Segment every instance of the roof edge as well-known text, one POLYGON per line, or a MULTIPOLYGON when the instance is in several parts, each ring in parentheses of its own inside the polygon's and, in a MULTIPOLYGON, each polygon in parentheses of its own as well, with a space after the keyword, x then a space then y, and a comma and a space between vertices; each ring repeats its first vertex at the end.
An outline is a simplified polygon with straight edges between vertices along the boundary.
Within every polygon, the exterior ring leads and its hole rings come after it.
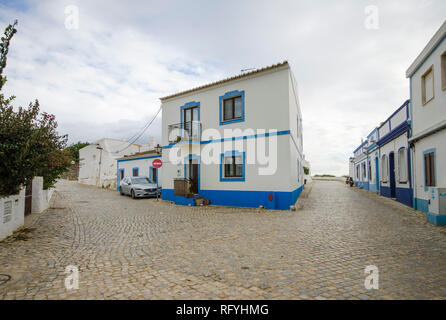
POLYGON ((446 21, 444 21, 442 25, 432 37, 424 48, 421 52, 416 58, 407 70, 406 73, 406 78, 411 78, 418 69, 425 61, 436 48, 446 37, 446 21))
POLYGON ((201 90, 205 89, 225 83, 243 78, 248 77, 255 74, 261 73, 280 68, 285 66, 289 66, 287 59, 285 61, 265 67, 251 71, 246 73, 242 73, 237 75, 220 80, 213 82, 200 86, 183 91, 182 91, 166 96, 159 98, 162 102, 172 98, 178 97, 184 95, 201 90))

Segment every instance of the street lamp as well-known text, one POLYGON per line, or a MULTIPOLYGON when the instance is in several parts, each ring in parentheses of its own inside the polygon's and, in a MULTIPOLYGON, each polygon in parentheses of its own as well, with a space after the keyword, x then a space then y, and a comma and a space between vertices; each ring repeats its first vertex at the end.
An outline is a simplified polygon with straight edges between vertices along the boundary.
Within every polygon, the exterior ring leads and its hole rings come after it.
POLYGON ((161 154, 162 150, 162 148, 158 143, 157 146, 153 149, 155 149, 156 153, 161 154))

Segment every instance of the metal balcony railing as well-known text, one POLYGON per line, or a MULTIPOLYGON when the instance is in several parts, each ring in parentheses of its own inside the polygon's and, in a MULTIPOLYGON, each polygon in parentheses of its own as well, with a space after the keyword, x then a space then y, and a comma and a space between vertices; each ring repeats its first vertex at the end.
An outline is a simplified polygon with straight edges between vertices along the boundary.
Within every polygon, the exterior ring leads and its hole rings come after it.
POLYGON ((168 125, 168 135, 169 143, 174 143, 192 141, 200 141, 201 137, 201 123, 197 121, 190 121, 181 123, 168 125))

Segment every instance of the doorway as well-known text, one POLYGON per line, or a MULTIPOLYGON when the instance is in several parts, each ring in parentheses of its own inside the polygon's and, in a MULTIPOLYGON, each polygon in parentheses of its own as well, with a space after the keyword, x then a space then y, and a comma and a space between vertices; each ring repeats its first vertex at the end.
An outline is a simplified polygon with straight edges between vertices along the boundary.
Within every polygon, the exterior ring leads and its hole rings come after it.
POLYGON ((24 214, 27 215, 31 214, 32 210, 32 179, 27 186, 26 184, 25 195, 25 210, 24 214))
POLYGON ((389 166, 390 184, 390 196, 391 198, 395 198, 396 196, 396 191, 395 172, 395 165, 394 154, 392 151, 389 155, 389 166))
POLYGON ((377 156, 375 159, 375 168, 376 184, 376 190, 379 191, 380 191, 380 187, 379 170, 379 161, 377 156))

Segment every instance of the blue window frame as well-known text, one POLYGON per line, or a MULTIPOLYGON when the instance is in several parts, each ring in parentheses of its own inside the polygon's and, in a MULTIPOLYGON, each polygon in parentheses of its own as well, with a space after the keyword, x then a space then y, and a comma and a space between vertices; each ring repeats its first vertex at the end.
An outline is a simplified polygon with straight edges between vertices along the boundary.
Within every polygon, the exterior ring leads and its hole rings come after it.
POLYGON ((228 92, 223 95, 219 97, 219 115, 220 125, 223 125, 240 122, 245 122, 245 91, 239 91, 235 90, 235 91, 228 92), (225 101, 229 103, 227 107, 229 111, 231 105, 232 106, 232 110, 228 120, 225 120, 225 115, 224 111, 225 105, 225 101))
POLYGON ((233 151, 228 151, 221 154, 220 163, 220 181, 245 181, 245 152, 233 151), (241 157, 241 163, 236 163, 239 162, 241 157))
POLYGON ((132 176, 135 177, 139 176, 139 168, 135 167, 136 168, 132 168, 132 176))

